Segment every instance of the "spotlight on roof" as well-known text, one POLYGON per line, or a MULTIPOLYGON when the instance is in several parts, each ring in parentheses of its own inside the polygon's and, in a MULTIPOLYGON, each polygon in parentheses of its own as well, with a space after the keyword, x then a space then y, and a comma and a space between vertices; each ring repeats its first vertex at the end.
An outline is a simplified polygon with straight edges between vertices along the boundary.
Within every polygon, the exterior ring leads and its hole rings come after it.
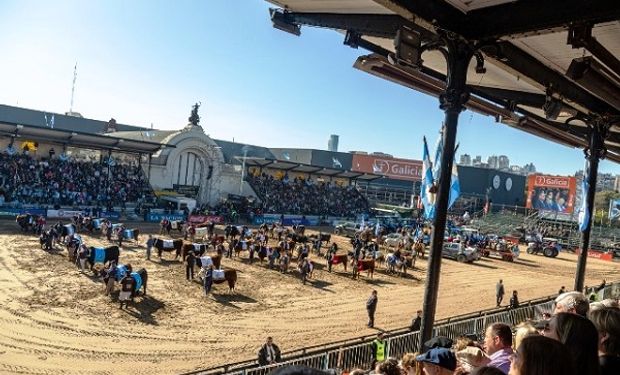
POLYGON ((397 32, 394 42, 396 53, 393 58, 398 63, 408 65, 415 68, 419 68, 422 62, 421 55, 422 51, 421 46, 421 39, 420 34, 405 26, 401 26, 397 32))
POLYGON ((563 106, 561 101, 555 98, 548 94, 542 108, 544 111, 546 119, 551 120, 556 120, 559 116, 561 112, 563 106))
POLYGON ((287 18, 287 14, 284 10, 274 8, 270 8, 270 15, 272 22, 274 28, 278 29, 297 36, 300 36, 301 32, 300 31, 300 25, 295 24, 291 22, 287 18))

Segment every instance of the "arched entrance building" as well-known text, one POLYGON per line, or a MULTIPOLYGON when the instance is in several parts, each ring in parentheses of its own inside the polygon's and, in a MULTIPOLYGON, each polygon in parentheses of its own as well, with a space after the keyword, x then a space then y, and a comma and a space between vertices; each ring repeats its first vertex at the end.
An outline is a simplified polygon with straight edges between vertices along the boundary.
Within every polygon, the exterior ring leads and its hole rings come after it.
POLYGON ((144 164, 145 171, 154 190, 172 189, 190 195, 194 195, 198 202, 216 204, 221 196, 226 194, 226 181, 230 180, 239 181, 232 176, 227 176, 224 157, 220 147, 207 135, 200 126, 189 125, 178 131, 150 131, 148 135, 151 139, 174 147, 164 148, 152 156, 150 163, 144 164))

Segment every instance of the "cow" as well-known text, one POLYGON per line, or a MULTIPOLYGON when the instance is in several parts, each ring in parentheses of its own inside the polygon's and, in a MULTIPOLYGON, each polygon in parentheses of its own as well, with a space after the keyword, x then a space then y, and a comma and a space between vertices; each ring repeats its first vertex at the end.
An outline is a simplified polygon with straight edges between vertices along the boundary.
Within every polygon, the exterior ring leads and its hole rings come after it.
POLYGON ((72 262, 76 262, 76 259, 80 245, 82 245, 83 241, 80 235, 71 235, 66 243, 66 247, 68 252, 68 260, 72 262))
POLYGON ((338 254, 328 253, 327 260, 328 273, 329 272, 331 272, 332 266, 333 265, 342 264, 344 268, 345 272, 347 272, 347 268, 348 256, 347 254, 338 254))
POLYGON ((375 268, 375 259, 366 259, 358 260, 352 259, 353 273, 353 279, 357 278, 362 271, 367 271, 367 277, 373 277, 375 268))
MULTIPOLYGON (((139 294, 140 289, 144 289, 142 295, 146 297, 147 291, 148 274, 145 268, 141 268, 136 272, 132 272, 131 265, 127 264, 128 265, 119 265, 117 268, 117 272, 116 276, 115 281, 120 282, 127 272, 129 272, 131 277, 134 278, 135 283, 134 290, 132 294, 132 298, 139 294)), ((108 274, 102 278, 104 284, 108 284, 108 274)))
POLYGON ((133 239, 137 244, 139 241, 140 230, 136 228, 132 228, 134 229, 124 229, 122 233, 122 236, 124 240, 131 240, 133 239))
POLYGON ((424 258, 425 248, 425 246, 423 242, 422 241, 417 241, 413 247, 413 250, 416 255, 417 256, 421 256, 419 257, 424 258))
POLYGON ((205 252, 207 252, 210 246, 209 244, 184 242, 181 248, 181 256, 183 261, 185 260, 190 251, 192 251, 200 256, 204 255, 205 252))
POLYGON ((54 227, 54 229, 56 232, 58 237, 60 237, 63 242, 65 241, 66 237, 74 234, 77 233, 77 229, 75 225, 74 224, 70 224, 62 225, 61 223, 57 223, 54 227))
POLYGON ((241 234, 237 226, 233 225, 227 225, 225 228, 225 233, 226 239, 230 239, 229 238, 234 240, 236 237, 237 236, 241 234))
POLYGON ((115 261, 113 262, 118 263, 120 252, 119 246, 111 246, 104 248, 96 248, 91 246, 87 262, 90 266, 90 270, 92 271, 95 264, 104 264, 108 262, 115 261))
POLYGON ((159 258, 162 259, 162 252, 170 252, 174 251, 176 252, 175 256, 175 260, 181 255, 181 251, 184 241, 181 239, 168 240, 164 239, 156 238, 155 237, 153 246, 157 249, 159 258))
POLYGON ((229 293, 234 293, 235 286, 237 279, 237 271, 234 269, 226 269, 224 270, 214 270, 213 275, 214 275, 213 280, 213 284, 220 284, 226 281, 229 287, 229 293), (215 276, 219 271, 220 275, 223 271, 223 278, 219 277, 219 278, 215 276))
POLYGON ((53 248, 53 235, 52 230, 48 230, 41 233, 39 238, 40 244, 42 250, 51 251, 53 248))
POLYGON ((206 258, 210 258, 210 261, 213 265, 215 269, 220 269, 222 257, 219 255, 214 255, 212 256, 206 256, 196 257, 196 266, 206 271, 206 267, 210 266, 209 265, 209 260, 206 258))
POLYGON ((36 223, 36 219, 34 215, 28 214, 21 214, 16 217, 16 223, 18 224, 20 228, 23 232, 34 231, 34 228, 36 223))

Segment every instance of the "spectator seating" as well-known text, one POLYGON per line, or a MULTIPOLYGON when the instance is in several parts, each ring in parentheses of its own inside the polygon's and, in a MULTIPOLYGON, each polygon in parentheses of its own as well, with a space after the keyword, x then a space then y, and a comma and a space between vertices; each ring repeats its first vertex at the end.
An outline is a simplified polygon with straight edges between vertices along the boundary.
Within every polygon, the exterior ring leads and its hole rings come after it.
POLYGON ((296 214, 303 215, 324 215, 348 217, 367 212, 369 208, 367 199, 353 186, 340 186, 327 182, 318 182, 311 180, 298 179, 290 180, 286 177, 280 180, 268 175, 264 174, 257 177, 252 176, 248 177, 248 181, 262 201, 262 212, 267 213, 296 214))

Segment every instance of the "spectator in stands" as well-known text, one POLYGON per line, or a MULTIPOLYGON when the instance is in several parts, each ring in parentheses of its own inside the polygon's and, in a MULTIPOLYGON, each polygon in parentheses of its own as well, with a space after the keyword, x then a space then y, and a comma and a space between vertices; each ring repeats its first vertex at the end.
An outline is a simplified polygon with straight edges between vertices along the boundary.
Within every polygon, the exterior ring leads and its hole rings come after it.
POLYGON ((426 375, 452 375, 456 369, 457 365, 455 354, 450 349, 444 348, 434 348, 415 358, 424 365, 423 370, 426 375))
POLYGON ((400 365, 403 372, 407 375, 422 375, 422 367, 420 363, 415 359, 420 353, 407 353, 403 355, 400 365))
MULTIPOLYGON (((529 322, 524 322, 517 325, 515 334, 514 339, 513 347, 514 349, 518 348, 521 342, 525 337, 538 334, 537 328, 529 322)), ((549 324, 545 321, 543 326, 542 324, 542 331, 544 331, 544 328, 549 324)))
POLYGON ((598 332, 598 342, 599 362, 601 371, 601 375, 605 375, 620 374, 620 309, 616 308, 603 308, 591 312, 590 318, 598 332))
POLYGON ((533 335, 524 338, 522 342, 513 355, 509 375, 577 375, 566 346, 559 342, 546 337, 533 335))
POLYGON ((266 343, 261 347, 258 353, 258 361, 261 366, 277 363, 277 362, 281 361, 281 355, 279 347, 274 343, 272 337, 267 337, 266 343))
POLYGON ((471 375, 500 375, 504 374, 502 371, 494 367, 487 366, 483 366, 471 372, 471 375))
POLYGON ((558 291, 558 295, 565 293, 566 293, 566 289, 565 286, 561 286, 560 290, 558 291))
POLYGON ((506 374, 508 373, 510 366, 510 358, 513 353, 512 346, 512 331, 510 326, 502 323, 495 323, 487 328, 484 340, 484 349, 490 359, 489 366, 496 367, 506 374))
POLYGON ((293 366, 286 366, 275 369, 268 374, 273 375, 336 375, 336 372, 333 370, 329 370, 325 371, 305 366, 295 365, 293 366))
POLYGON ((384 375, 401 375, 401 370, 396 359, 390 358, 382 362, 376 364, 374 373, 384 375))
POLYGON ((580 315, 586 317, 589 309, 589 300, 584 294, 579 292, 574 291, 561 294, 555 300, 554 315, 562 312, 566 312, 580 315))
POLYGON ((548 328, 545 331, 545 336, 561 342, 566 345, 578 374, 581 375, 599 375, 598 352, 598 333, 593 323, 585 317, 576 314, 563 312, 557 314, 550 320, 548 328))

